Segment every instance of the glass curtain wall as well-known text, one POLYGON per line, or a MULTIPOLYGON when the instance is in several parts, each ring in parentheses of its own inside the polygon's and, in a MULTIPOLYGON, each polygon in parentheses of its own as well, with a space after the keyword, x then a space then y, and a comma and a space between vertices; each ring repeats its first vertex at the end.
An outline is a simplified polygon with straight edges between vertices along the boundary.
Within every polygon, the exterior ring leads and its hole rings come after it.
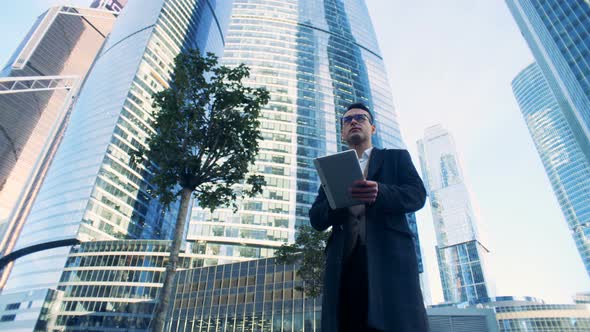
POLYGON ((334 153, 344 148, 340 141, 340 128, 339 119, 347 104, 357 101, 365 102, 374 112, 378 130, 375 140, 377 146, 391 148, 403 147, 385 69, 365 3, 361 0, 287 0, 283 1, 251 0, 235 0, 222 63, 229 65, 244 63, 252 69, 248 84, 267 88, 271 93, 271 100, 263 110, 261 127, 263 139, 256 164, 251 171, 265 176, 267 184, 262 195, 241 202, 237 214, 228 209, 218 209, 213 214, 194 206, 187 239, 198 242, 204 266, 273 256, 275 248, 286 242, 294 240, 296 227, 308 224, 308 211, 317 193, 319 182, 312 161, 316 157, 334 153))
POLYGON ((535 62, 519 73, 512 83, 513 91, 551 184, 573 238, 587 270, 590 271, 590 166, 568 123, 542 72, 535 62))

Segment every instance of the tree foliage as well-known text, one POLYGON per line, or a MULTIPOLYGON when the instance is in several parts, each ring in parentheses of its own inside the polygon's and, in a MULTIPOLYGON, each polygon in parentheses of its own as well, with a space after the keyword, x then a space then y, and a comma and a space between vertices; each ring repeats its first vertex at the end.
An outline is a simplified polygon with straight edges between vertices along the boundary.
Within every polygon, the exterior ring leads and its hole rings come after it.
POLYGON ((244 86, 242 80, 249 77, 249 69, 243 64, 232 68, 218 65, 217 57, 212 52, 203 57, 196 49, 176 56, 174 74, 169 88, 153 94, 154 119, 152 125, 156 132, 147 140, 148 148, 141 147, 134 155, 134 161, 149 160, 148 167, 153 173, 153 183, 156 189, 153 195, 159 197, 161 202, 168 205, 178 197, 182 188, 192 189, 200 206, 212 210, 220 206, 232 206, 236 209, 236 200, 239 194, 250 196, 261 192, 264 181, 262 176, 252 174, 246 180, 248 187, 243 191, 234 190, 235 185, 242 182, 259 149, 258 142, 261 138, 259 127, 260 108, 268 102, 270 94, 264 89, 244 86))
POLYGON ((262 192, 264 177, 252 173, 245 179, 259 150, 258 142, 261 138, 259 117, 261 109, 269 100, 269 93, 264 89, 244 86, 242 80, 249 76, 249 70, 244 64, 232 68, 218 65, 217 57, 212 52, 203 57, 198 50, 190 50, 175 57, 175 67, 169 87, 153 95, 153 109, 151 125, 154 130, 144 146, 137 144, 138 150, 132 154, 132 162, 137 165, 142 163, 152 174, 151 181, 155 188, 151 194, 158 198, 167 207, 179 198, 180 203, 166 272, 150 329, 158 332, 163 331, 183 234, 187 217, 191 195, 194 195, 199 205, 212 211, 219 206, 231 206, 237 211, 237 196, 252 196, 262 192))
POLYGON ((307 225, 298 227, 295 243, 291 244, 283 244, 277 251, 275 255, 277 264, 289 264, 300 263, 296 273, 304 280, 304 287, 296 287, 297 290, 304 291, 307 297, 312 298, 321 295, 323 279, 325 259, 324 252, 330 232, 320 232, 307 225))

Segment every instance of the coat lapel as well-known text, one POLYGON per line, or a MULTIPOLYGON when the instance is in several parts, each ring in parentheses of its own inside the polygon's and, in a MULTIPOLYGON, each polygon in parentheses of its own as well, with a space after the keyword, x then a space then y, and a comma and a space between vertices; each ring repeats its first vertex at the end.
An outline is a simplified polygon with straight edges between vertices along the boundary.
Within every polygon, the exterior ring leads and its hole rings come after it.
POLYGON ((382 149, 374 148, 371 152, 371 154, 369 162, 369 168, 367 174, 367 180, 373 180, 375 176, 376 176, 383 162, 383 160, 384 154, 382 149))

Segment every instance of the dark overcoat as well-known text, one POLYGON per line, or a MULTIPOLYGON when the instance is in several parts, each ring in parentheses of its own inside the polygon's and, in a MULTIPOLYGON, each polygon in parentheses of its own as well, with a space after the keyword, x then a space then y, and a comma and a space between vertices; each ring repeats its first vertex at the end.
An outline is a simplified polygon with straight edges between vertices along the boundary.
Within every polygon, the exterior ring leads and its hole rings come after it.
MULTIPOLYGON (((368 322, 371 327, 384 331, 407 332, 420 332, 429 330, 419 280, 418 266, 412 234, 407 223, 405 214, 419 210, 425 204, 426 192, 424 186, 406 150, 374 148, 371 153, 367 179, 378 182, 378 194, 375 203, 366 205, 366 241, 368 284, 368 322)), ((320 232, 332 226, 332 233, 326 248, 326 267, 324 281, 322 308, 322 332, 338 332, 338 312, 340 281, 345 237, 342 225, 348 218, 348 208, 331 210, 324 191, 320 188, 319 193, 309 212, 311 225, 320 232)))

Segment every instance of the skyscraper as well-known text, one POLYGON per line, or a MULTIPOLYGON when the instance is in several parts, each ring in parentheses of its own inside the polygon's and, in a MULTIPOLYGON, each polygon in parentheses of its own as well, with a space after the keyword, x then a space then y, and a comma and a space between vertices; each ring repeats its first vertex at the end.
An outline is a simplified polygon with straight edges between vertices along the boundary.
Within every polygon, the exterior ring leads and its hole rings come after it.
MULTIPOLYGON (((552 0, 544 1, 522 0, 506 0, 507 4, 532 52, 538 66, 543 75, 568 126, 567 130, 571 135, 570 141, 575 142, 579 149, 579 159, 569 161, 571 169, 584 169, 590 162, 590 4, 586 1, 566 1, 552 0)), ((580 200, 575 223, 571 222, 571 218, 566 217, 571 231, 584 262, 588 274, 590 274, 590 257, 589 253, 590 241, 590 203, 581 196, 575 199, 580 200)))
POLYGON ((537 64, 533 63, 527 67, 516 76, 512 83, 513 91, 551 184, 574 240, 587 270, 590 274, 590 228, 590 163, 586 158, 544 76, 537 64))
POLYGON ((128 0, 94 0, 90 6, 92 8, 98 8, 105 9, 117 12, 121 11, 126 4, 128 0))
POLYGON ((267 185, 262 196, 244 200, 235 214, 229 209, 218 209, 213 214, 194 206, 187 239, 199 243, 205 266, 274 256, 274 249, 285 242, 294 240, 296 226, 308 224, 308 210, 316 197, 319 181, 312 163, 313 158, 337 152, 342 149, 339 118, 349 103, 360 101, 367 103, 375 115, 377 131, 373 141, 376 146, 394 148, 403 146, 383 62, 364 0, 291 0, 270 2, 263 0, 234 0, 223 60, 224 65, 244 63, 251 68, 250 85, 266 87, 271 93, 271 100, 262 112, 261 128, 263 138, 254 171, 265 175, 267 185))
POLYGON ((135 0, 128 3, 116 22, 110 35, 97 57, 71 114, 70 122, 25 223, 21 234, 13 251, 24 255, 15 262, 13 270, 0 297, 0 310, 4 308, 9 295, 20 294, 32 304, 19 307, 11 322, 4 322, 0 328, 11 330, 34 326, 41 313, 49 291, 61 291, 57 287, 73 245, 86 241, 124 239, 170 239, 175 218, 175 207, 166 213, 160 203, 147 193, 151 185, 149 172, 129 164, 129 152, 136 146, 144 144, 147 134, 154 130, 148 125, 151 118, 151 94, 167 86, 175 55, 184 49, 198 46, 202 50, 220 53, 223 47, 223 30, 226 25, 230 2, 175 0, 141 1, 135 0))
MULTIPOLYGON (((39 16, 31 29, 1 72, 0 89, 0 179, 0 255, 4 256, 11 253, 33 202, 66 128, 70 112, 80 87, 97 54, 111 30, 117 15, 108 11, 74 7, 60 6, 51 8, 39 16)), ((10 265, 1 271, 0 288, 4 285, 10 265)))
POLYGON ((489 275, 486 271, 487 267, 486 258, 489 253, 488 244, 482 238, 483 233, 479 229, 481 225, 472 205, 471 198, 461 167, 453 138, 449 132, 440 125, 436 125, 425 129, 424 138, 418 141, 418 147, 423 178, 429 195, 437 241, 436 251, 444 298, 446 302, 457 303, 490 296, 492 292, 490 285, 489 275))
MULTIPOLYGON (((149 196, 150 174, 129 164, 129 153, 134 146, 142 145, 150 131, 151 94, 167 86, 174 56, 187 47, 199 46, 203 51, 223 52, 223 63, 227 65, 245 63, 252 69, 248 85, 265 87, 271 91, 271 101, 263 111, 261 150, 254 171, 266 176, 267 186, 262 196, 243 201, 237 214, 222 208, 212 213, 193 207, 187 239, 197 245, 201 266, 272 256, 276 247, 294 239, 295 226, 308 223, 308 211, 320 185, 311 159, 341 150, 339 119, 347 104, 362 100, 372 108, 379 132, 374 138, 375 145, 391 148, 403 147, 388 81, 364 0, 289 0, 272 2, 260 0, 156 0, 150 1, 130 0, 122 12, 96 61, 72 114, 70 124, 24 227, 16 249, 29 254, 16 261, 15 268, 0 299, 0 310, 10 307, 12 323, 0 322, 0 329, 31 324, 45 311, 46 298, 69 297, 68 311, 76 311, 75 301, 99 302, 94 297, 100 293, 100 274, 87 285, 81 285, 77 275, 69 272, 80 267, 96 267, 92 264, 68 265, 72 257, 78 257, 86 242, 122 239, 169 239, 176 209, 165 214, 159 202, 149 196), (24 299, 32 299, 31 309, 24 299), (99 293, 88 293, 93 288, 99 293)), ((75 319, 66 316, 65 321, 75 323, 75 319)), ((93 318, 84 321, 98 322, 93 318)))

